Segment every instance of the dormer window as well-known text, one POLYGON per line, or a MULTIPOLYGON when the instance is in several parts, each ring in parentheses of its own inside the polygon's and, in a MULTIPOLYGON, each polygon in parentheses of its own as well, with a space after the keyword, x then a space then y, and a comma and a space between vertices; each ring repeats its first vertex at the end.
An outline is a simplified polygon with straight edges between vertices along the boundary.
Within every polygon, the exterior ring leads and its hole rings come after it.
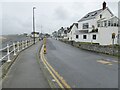
POLYGON ((95 12, 91 15, 94 16, 98 13, 96 12, 95 12))
POLYGON ((85 18, 89 17, 89 16, 89 14, 84 17, 85 18))
POLYGON ((100 18, 102 18, 102 14, 100 14, 100 18))

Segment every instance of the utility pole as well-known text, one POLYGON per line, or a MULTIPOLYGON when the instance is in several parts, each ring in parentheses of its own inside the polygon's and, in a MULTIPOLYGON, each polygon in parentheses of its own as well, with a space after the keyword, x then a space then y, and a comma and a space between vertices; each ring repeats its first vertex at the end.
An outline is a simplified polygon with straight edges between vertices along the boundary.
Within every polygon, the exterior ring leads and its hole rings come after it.
POLYGON ((34 11, 36 8, 37 7, 33 7, 33 35, 34 45, 35 43, 35 22, 34 11))

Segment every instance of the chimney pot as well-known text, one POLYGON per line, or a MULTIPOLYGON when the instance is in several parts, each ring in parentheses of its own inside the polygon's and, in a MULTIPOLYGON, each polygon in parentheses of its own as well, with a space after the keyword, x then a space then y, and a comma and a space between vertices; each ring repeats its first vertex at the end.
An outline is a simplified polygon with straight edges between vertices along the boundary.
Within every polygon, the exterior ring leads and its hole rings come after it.
POLYGON ((103 5, 103 10, 106 9, 106 2, 104 0, 103 5))

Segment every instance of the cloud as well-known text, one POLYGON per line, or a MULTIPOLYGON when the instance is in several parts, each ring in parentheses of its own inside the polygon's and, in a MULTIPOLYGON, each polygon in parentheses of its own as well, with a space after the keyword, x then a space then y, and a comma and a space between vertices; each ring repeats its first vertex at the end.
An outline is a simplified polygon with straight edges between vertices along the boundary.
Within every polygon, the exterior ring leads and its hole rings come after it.
POLYGON ((70 13, 63 7, 58 7, 55 11, 55 17, 59 20, 66 20, 70 18, 70 13))
MULTIPOLYGON (((36 7, 35 14, 35 18, 36 24, 35 22, 36 27, 36 31, 41 31, 41 25, 43 26, 42 30, 45 32, 55 31, 59 29, 61 27, 67 27, 71 25, 72 23, 76 22, 89 12, 99 9, 102 7, 102 1, 98 2, 90 2, 84 1, 82 2, 47 2, 39 2, 34 3, 30 2, 18 2, 20 3, 11 2, 3 3, 2 6, 2 13, 3 19, 2 17, 3 25, 3 34, 8 34, 23 33, 25 32, 30 33, 32 30, 32 7, 34 6, 36 7)), ((118 7, 117 4, 117 2, 107 2, 107 5, 114 14, 117 14, 118 11, 116 11, 118 7)), ((1 10, 1 6, 0 8, 1 10)))

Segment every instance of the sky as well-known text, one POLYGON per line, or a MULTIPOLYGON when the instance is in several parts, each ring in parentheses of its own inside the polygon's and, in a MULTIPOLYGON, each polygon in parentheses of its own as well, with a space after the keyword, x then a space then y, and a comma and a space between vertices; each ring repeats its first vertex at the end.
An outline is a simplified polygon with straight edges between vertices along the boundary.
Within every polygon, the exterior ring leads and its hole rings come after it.
MULTIPOLYGON (((46 33, 53 33, 51 32, 56 31, 62 27, 70 27, 71 24, 76 22, 88 13, 92 11, 97 10, 102 8, 102 4, 104 0, 88 0, 90 1, 84 0, 43 0, 21 0, 5 0, 0 2, 0 27, 1 31, 0 34, 4 35, 7 34, 18 34, 27 33, 31 33, 33 29, 32 28, 32 14, 33 16, 32 9, 34 7, 36 7, 35 12, 35 30, 39 32, 46 33)), ((115 16, 118 16, 118 1, 120 0, 114 0, 114 3, 113 0, 105 0, 107 4, 107 8, 108 6, 109 8, 115 16)))

